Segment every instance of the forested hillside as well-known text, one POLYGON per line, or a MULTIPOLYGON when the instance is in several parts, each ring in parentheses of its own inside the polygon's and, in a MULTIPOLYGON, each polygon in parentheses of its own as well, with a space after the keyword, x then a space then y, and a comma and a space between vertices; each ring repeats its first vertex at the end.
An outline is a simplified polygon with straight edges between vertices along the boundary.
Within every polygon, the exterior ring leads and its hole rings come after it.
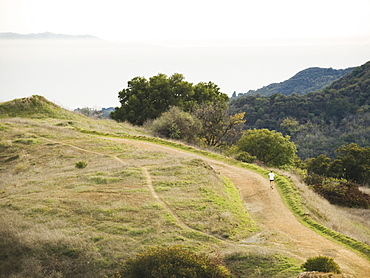
POLYGON ((337 70, 330 68, 325 68, 313 67, 301 71, 288 80, 278 83, 274 83, 256 90, 250 90, 247 95, 254 95, 259 94, 263 96, 270 96, 274 94, 279 93, 285 95, 289 95, 293 93, 300 95, 304 95, 310 92, 320 90, 331 84, 334 81, 338 79, 351 72, 354 68, 341 69, 337 70))
POLYGON ((304 95, 293 94, 289 96, 277 94, 268 97, 258 95, 244 96, 230 103, 230 113, 236 113, 245 112, 245 129, 258 128, 265 128, 278 131, 291 136, 292 140, 296 143, 299 156, 304 159, 324 154, 333 158, 334 152, 339 146, 355 143, 363 147, 370 147, 370 62, 361 66, 356 68, 350 73, 334 82, 329 86, 322 90, 304 95))

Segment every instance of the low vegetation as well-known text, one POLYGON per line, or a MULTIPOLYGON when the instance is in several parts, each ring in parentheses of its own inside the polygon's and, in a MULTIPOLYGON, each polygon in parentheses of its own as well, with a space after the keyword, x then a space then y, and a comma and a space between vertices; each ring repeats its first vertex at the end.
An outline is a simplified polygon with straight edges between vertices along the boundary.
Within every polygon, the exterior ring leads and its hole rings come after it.
POLYGON ((197 254, 183 246, 172 246, 168 247, 158 247, 150 249, 141 254, 136 255, 134 258, 130 258, 124 262, 121 268, 112 278, 119 278, 123 277, 128 278, 155 278, 159 277, 164 278, 180 278, 184 277, 191 278, 230 278, 231 276, 228 270, 221 264, 220 260, 212 259, 203 254, 197 254))
POLYGON ((80 162, 76 162, 75 165, 76 168, 82 169, 87 167, 87 162, 85 161, 78 161, 80 162))
POLYGON ((327 273, 331 273, 340 274, 341 272, 339 265, 335 262, 333 258, 331 258, 324 256, 317 256, 319 257, 309 258, 302 266, 302 268, 306 271, 315 271, 327 273))

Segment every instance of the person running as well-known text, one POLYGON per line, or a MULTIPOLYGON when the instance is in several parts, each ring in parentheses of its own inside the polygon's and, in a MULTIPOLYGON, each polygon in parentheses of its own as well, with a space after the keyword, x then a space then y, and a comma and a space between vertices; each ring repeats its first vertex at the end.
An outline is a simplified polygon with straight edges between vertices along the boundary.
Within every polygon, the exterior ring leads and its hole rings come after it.
POLYGON ((274 185, 274 181, 275 173, 274 175, 273 171, 269 171, 271 172, 268 174, 270 182, 270 186, 272 190, 274 185))

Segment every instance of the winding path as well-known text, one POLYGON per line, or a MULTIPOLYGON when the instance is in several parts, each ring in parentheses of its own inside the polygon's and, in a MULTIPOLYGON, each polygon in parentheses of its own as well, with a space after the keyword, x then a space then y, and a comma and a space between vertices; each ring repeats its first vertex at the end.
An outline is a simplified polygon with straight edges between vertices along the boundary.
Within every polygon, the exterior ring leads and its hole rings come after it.
MULTIPOLYGON (((107 140, 111 140, 140 148, 144 150, 176 154, 180 154, 184 156, 197 157, 208 163, 213 169, 231 180, 239 190, 240 194, 248 209, 251 216, 261 228, 261 233, 257 234, 253 240, 240 243, 243 244, 262 244, 272 246, 278 246, 280 250, 284 250, 291 256, 304 261, 308 258, 320 255, 329 256, 333 258, 340 265, 343 272, 361 278, 370 278, 370 261, 354 252, 321 236, 315 232, 301 224, 296 218, 290 210, 286 208, 277 190, 270 190, 268 179, 250 170, 237 167, 215 160, 182 151, 177 149, 143 141, 116 138, 102 137, 107 140)), ((188 226, 174 213, 158 195, 155 191, 152 185, 150 176, 147 168, 143 167, 143 171, 146 177, 148 186, 154 198, 172 215, 179 225, 185 228, 194 230, 188 226)), ((98 155, 107 155, 85 149, 69 144, 52 140, 42 137, 44 139, 56 143, 67 145, 73 148, 98 155)), ((124 164, 124 161, 114 155, 109 155, 113 158, 124 164)))
POLYGON ((332 257, 340 265, 343 272, 361 278, 370 278, 370 261, 353 251, 346 248, 323 237, 300 223, 289 209, 284 205, 280 195, 277 190, 271 190, 269 184, 268 179, 250 170, 237 167, 215 160, 203 157, 176 149, 148 142, 124 139, 108 138, 107 139, 138 147, 138 148, 153 151, 186 155, 194 157, 198 157, 205 161, 222 175, 230 179, 238 189, 242 198, 246 205, 252 218, 260 225, 262 231, 259 235, 258 243, 262 243, 270 245, 276 245, 290 253, 290 255, 304 261, 308 258, 320 255, 332 257))

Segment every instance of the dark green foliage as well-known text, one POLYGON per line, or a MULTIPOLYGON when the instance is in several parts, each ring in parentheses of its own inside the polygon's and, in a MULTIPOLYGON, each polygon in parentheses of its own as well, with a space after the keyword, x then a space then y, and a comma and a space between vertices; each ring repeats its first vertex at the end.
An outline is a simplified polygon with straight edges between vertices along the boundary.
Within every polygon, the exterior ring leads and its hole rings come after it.
POLYGON ((270 96, 276 93, 285 95, 289 95, 293 93, 296 93, 300 95, 304 95, 310 92, 320 90, 329 85, 334 81, 351 72, 354 69, 352 68, 337 70, 330 68, 323 68, 313 67, 301 71, 288 80, 278 83, 274 83, 254 91, 249 91, 248 94, 251 95, 259 94, 263 96, 270 96))
POLYGON ((242 151, 238 153, 235 158, 238 160, 243 161, 241 162, 251 163, 255 161, 256 159, 256 157, 251 155, 247 152, 242 151))
POLYGON ((331 159, 329 158, 325 155, 321 155, 316 158, 312 158, 307 160, 306 162, 309 175, 312 174, 314 174, 324 176, 329 176, 329 171, 331 164, 331 159))
POLYGON ((266 129, 254 129, 252 130, 247 130, 236 144, 240 151, 246 152, 255 157, 259 160, 263 162, 266 166, 273 166, 278 167, 286 165, 293 165, 296 153, 296 148, 294 143, 290 141, 290 136, 284 136, 280 133, 266 129))
POLYGON ((321 195, 331 203, 334 204, 347 207, 359 208, 363 208, 365 209, 370 208, 370 195, 367 194, 360 191, 358 184, 352 182, 340 181, 339 182, 332 179, 322 179, 320 183, 318 178, 317 180, 310 179, 306 179, 305 181, 310 184, 311 184, 314 191, 321 195), (317 182, 313 184, 312 182, 317 182))
POLYGON ((85 161, 80 161, 75 163, 75 167, 79 169, 82 169, 87 167, 87 162, 85 161))
POLYGON ((333 161, 324 155, 321 155, 316 158, 307 159, 306 164, 308 175, 305 179, 306 183, 312 186, 315 191, 334 204, 348 207, 365 208, 370 208, 370 195, 360 192, 358 183, 368 183, 370 172, 370 148, 362 148, 355 144, 349 144, 351 145, 339 147, 335 152, 338 157, 333 161))
POLYGON ((221 93, 217 85, 210 82, 206 83, 202 82, 195 85, 184 80, 183 74, 173 74, 170 78, 163 74, 159 74, 152 77, 148 80, 143 77, 136 77, 128 82, 128 87, 119 92, 119 100, 122 107, 117 107, 115 111, 111 113, 111 118, 120 121, 127 121, 136 125, 142 125, 145 121, 159 117, 162 113, 166 111, 172 106, 177 106, 185 111, 189 111, 199 104, 208 103, 216 101, 227 102, 229 98, 226 94, 221 93))
POLYGON ((278 131, 291 136, 292 141, 296 143, 299 157, 305 159, 323 154, 331 158, 334 158, 334 150, 345 144, 355 143, 363 147, 370 147, 370 106, 370 61, 362 66, 355 69, 350 73, 339 79, 323 90, 309 93, 303 96, 294 93, 288 96, 277 94, 267 97, 259 95, 244 96, 232 101, 229 106, 232 113, 246 112, 245 117, 246 121, 244 129, 265 128, 278 131))
POLYGON ((338 148, 335 152, 337 158, 333 162, 331 166, 332 175, 336 173, 346 179, 362 184, 368 183, 370 179, 370 147, 366 148, 362 148, 355 143, 349 145, 338 148))
POLYGON ((315 271, 327 273, 331 273, 340 274, 341 272, 339 265, 331 258, 323 256, 317 256, 319 257, 309 258, 302 266, 302 268, 306 271, 315 271))
POLYGON ((213 261, 205 255, 197 254, 181 246, 173 246, 169 247, 158 247, 152 248, 143 253, 136 256, 125 261, 120 271, 113 276, 116 278, 159 278, 157 277, 166 278, 218 278, 231 277, 228 270, 217 262, 213 261))
POLYGON ((370 148, 362 148, 356 144, 351 144, 349 145, 340 147, 335 151, 336 159, 333 161, 325 155, 321 155, 316 158, 311 158, 306 160, 306 165, 309 175, 315 174, 326 177, 341 178, 361 184, 367 184, 370 178, 370 148))

